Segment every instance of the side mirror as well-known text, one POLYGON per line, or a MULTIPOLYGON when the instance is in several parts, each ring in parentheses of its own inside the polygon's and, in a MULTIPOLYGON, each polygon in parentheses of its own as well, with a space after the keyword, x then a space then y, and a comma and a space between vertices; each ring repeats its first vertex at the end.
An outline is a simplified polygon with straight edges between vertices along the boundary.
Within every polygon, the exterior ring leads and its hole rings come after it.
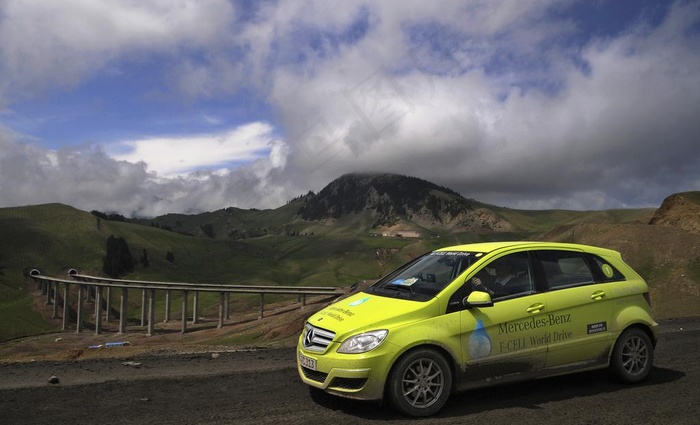
POLYGON ((466 308, 483 307, 491 307, 494 305, 490 295, 488 293, 480 291, 472 291, 471 294, 463 299, 463 304, 466 308))

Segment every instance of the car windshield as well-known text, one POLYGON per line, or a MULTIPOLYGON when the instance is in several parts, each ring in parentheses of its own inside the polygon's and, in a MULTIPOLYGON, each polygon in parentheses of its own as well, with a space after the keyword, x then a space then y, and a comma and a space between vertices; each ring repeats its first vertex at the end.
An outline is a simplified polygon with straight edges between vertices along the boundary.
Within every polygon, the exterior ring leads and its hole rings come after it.
POLYGON ((367 292, 380 295, 421 300, 430 299, 441 291, 464 271, 481 257, 482 253, 454 251, 435 251, 422 256, 413 261, 406 264, 388 275, 369 288, 367 292))

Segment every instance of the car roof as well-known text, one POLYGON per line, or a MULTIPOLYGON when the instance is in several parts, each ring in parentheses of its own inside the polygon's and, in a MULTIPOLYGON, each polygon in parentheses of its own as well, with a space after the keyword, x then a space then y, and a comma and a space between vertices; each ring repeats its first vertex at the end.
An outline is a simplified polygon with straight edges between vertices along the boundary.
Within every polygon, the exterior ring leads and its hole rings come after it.
POLYGON ((532 241, 501 241, 497 242, 486 242, 458 245, 438 249, 435 251, 454 251, 490 253, 496 251, 505 251, 516 248, 535 249, 565 249, 590 252, 606 255, 612 255, 619 256, 618 252, 613 250, 587 245, 570 243, 554 242, 532 241))

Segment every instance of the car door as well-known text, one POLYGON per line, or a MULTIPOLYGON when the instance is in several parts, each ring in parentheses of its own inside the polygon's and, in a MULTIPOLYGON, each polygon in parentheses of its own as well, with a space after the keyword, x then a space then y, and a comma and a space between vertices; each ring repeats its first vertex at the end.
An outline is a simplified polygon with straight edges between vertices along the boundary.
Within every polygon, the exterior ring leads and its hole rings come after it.
POLYGON ((468 276, 467 286, 473 277, 482 274, 495 275, 495 269, 499 266, 508 263, 517 268, 517 280, 511 280, 512 288, 509 294, 505 289, 493 296, 493 306, 471 308, 460 312, 461 334, 461 343, 463 351, 463 362, 466 368, 466 380, 470 381, 533 371, 542 368, 545 362, 548 327, 546 319, 546 303, 545 294, 536 292, 532 267, 527 251, 504 256, 496 259, 468 276))
POLYGON ((592 263, 587 259, 587 254, 579 251, 555 250, 542 250, 536 252, 536 267, 545 281, 547 290, 545 297, 547 312, 544 316, 548 326, 548 352, 546 362, 546 368, 567 365, 586 367, 586 365, 606 362, 611 345, 609 328, 614 310, 614 302, 611 283, 597 283, 592 263))

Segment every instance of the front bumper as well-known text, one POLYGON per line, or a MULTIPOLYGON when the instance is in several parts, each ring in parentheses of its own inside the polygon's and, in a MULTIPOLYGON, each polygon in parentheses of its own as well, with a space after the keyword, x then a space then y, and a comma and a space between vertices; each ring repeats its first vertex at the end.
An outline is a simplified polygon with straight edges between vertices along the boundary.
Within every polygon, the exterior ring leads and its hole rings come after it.
POLYGON ((336 351, 339 345, 334 343, 328 346, 327 351, 320 353, 306 350, 299 344, 297 348, 297 366, 299 375, 304 383, 332 394, 348 398, 363 400, 379 400, 383 398, 385 383, 393 360, 396 353, 392 345, 385 343, 367 353, 359 354, 341 354, 336 351), (303 366, 300 360, 300 354, 316 361, 316 370, 303 366))

